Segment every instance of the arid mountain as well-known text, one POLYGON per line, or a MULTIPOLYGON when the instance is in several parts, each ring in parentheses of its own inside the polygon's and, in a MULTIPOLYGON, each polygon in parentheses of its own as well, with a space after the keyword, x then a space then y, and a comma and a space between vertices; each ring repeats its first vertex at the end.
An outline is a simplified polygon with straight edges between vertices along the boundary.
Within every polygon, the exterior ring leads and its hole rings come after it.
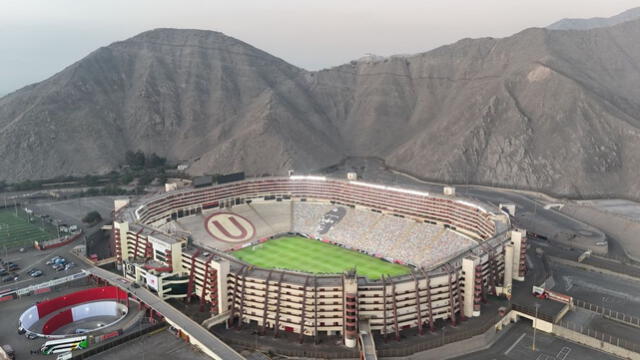
POLYGON ((548 26, 547 29, 558 30, 585 30, 613 26, 625 22, 640 18, 640 7, 636 7, 625 11, 617 15, 608 18, 598 17, 585 19, 575 18, 566 18, 558 21, 548 26))
POLYGON ((640 159, 640 20, 612 27, 578 32, 529 29, 504 39, 467 39, 422 54, 363 60, 316 72, 305 71, 223 34, 208 31, 157 29, 100 49, 53 77, 0 98, 0 179, 11 180, 108 171, 123 162, 125 150, 153 151, 175 161, 190 161, 192 173, 244 170, 251 174, 282 173, 291 168, 304 171, 329 165, 348 155, 384 157, 390 165, 429 179, 462 183, 469 182, 539 189, 558 194, 579 195, 614 194, 640 196, 640 183, 636 175, 640 159))

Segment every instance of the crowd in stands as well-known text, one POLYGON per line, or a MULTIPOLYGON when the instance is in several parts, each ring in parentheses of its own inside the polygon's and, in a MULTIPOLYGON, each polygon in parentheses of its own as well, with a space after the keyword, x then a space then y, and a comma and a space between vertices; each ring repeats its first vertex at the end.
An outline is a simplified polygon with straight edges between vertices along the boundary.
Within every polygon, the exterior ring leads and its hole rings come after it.
POLYGON ((318 233, 318 225, 325 214, 338 206, 309 202, 294 202, 292 231, 309 234, 320 239, 325 239, 337 242, 346 247, 365 252, 372 255, 389 258, 418 266, 430 266, 473 246, 476 242, 456 232, 440 226, 390 215, 384 215, 364 209, 354 209, 346 207, 347 211, 345 216, 338 222, 332 225, 327 233, 322 235, 318 233))

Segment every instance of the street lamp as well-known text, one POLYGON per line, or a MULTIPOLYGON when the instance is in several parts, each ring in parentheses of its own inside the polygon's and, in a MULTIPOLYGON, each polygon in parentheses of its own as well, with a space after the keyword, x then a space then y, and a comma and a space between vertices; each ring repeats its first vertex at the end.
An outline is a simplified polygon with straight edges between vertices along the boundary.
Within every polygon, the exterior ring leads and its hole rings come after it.
POLYGON ((534 327, 533 334, 532 350, 535 351, 536 336, 537 324, 539 305, 538 303, 535 303, 535 316, 533 326, 534 327))

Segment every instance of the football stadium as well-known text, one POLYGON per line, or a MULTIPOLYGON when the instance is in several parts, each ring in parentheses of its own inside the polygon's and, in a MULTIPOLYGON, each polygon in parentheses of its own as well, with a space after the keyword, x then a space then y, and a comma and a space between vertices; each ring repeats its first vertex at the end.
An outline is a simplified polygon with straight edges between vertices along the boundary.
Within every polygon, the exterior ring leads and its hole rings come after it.
POLYGON ((524 231, 513 228, 508 215, 496 206, 456 196, 454 187, 446 187, 439 195, 413 189, 359 181, 350 173, 346 179, 297 175, 246 179, 204 187, 168 191, 131 202, 127 200, 117 201, 113 231, 117 260, 127 278, 144 284, 162 299, 176 298, 200 301, 201 309, 226 318, 228 327, 240 328, 245 324, 256 326, 262 334, 297 333, 301 341, 322 336, 339 336, 347 347, 355 347, 360 326, 380 334, 399 338, 403 330, 416 327, 420 333, 434 328, 434 321, 447 321, 454 325, 461 319, 479 316, 489 294, 510 297, 512 280, 524 280, 526 240, 524 231))

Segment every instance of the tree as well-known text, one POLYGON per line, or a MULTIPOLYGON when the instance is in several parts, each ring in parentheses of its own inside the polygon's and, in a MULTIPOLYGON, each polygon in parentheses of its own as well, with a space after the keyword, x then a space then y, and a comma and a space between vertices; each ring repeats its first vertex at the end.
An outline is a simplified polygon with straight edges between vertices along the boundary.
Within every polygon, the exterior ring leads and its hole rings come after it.
POLYGON ((134 180, 134 176, 130 173, 127 172, 121 176, 119 180, 120 184, 127 185, 133 181, 134 180))
POLYGON ((85 217, 83 217, 82 221, 85 223, 89 224, 93 224, 98 222, 102 220, 101 216, 98 212, 94 210, 86 214, 85 217))
POLYGON ((155 177, 153 173, 153 172, 148 171, 144 171, 140 176, 138 179, 138 184, 141 186, 145 186, 149 184, 153 181, 155 177))
POLYGON ((133 168, 141 168, 145 166, 145 156, 143 152, 139 150, 139 151, 135 152, 131 151, 127 151, 125 154, 125 160, 126 164, 133 168))
POLYGON ((164 166, 166 162, 166 159, 158 156, 156 153, 153 153, 146 158, 145 166, 148 168, 159 168, 164 166))

